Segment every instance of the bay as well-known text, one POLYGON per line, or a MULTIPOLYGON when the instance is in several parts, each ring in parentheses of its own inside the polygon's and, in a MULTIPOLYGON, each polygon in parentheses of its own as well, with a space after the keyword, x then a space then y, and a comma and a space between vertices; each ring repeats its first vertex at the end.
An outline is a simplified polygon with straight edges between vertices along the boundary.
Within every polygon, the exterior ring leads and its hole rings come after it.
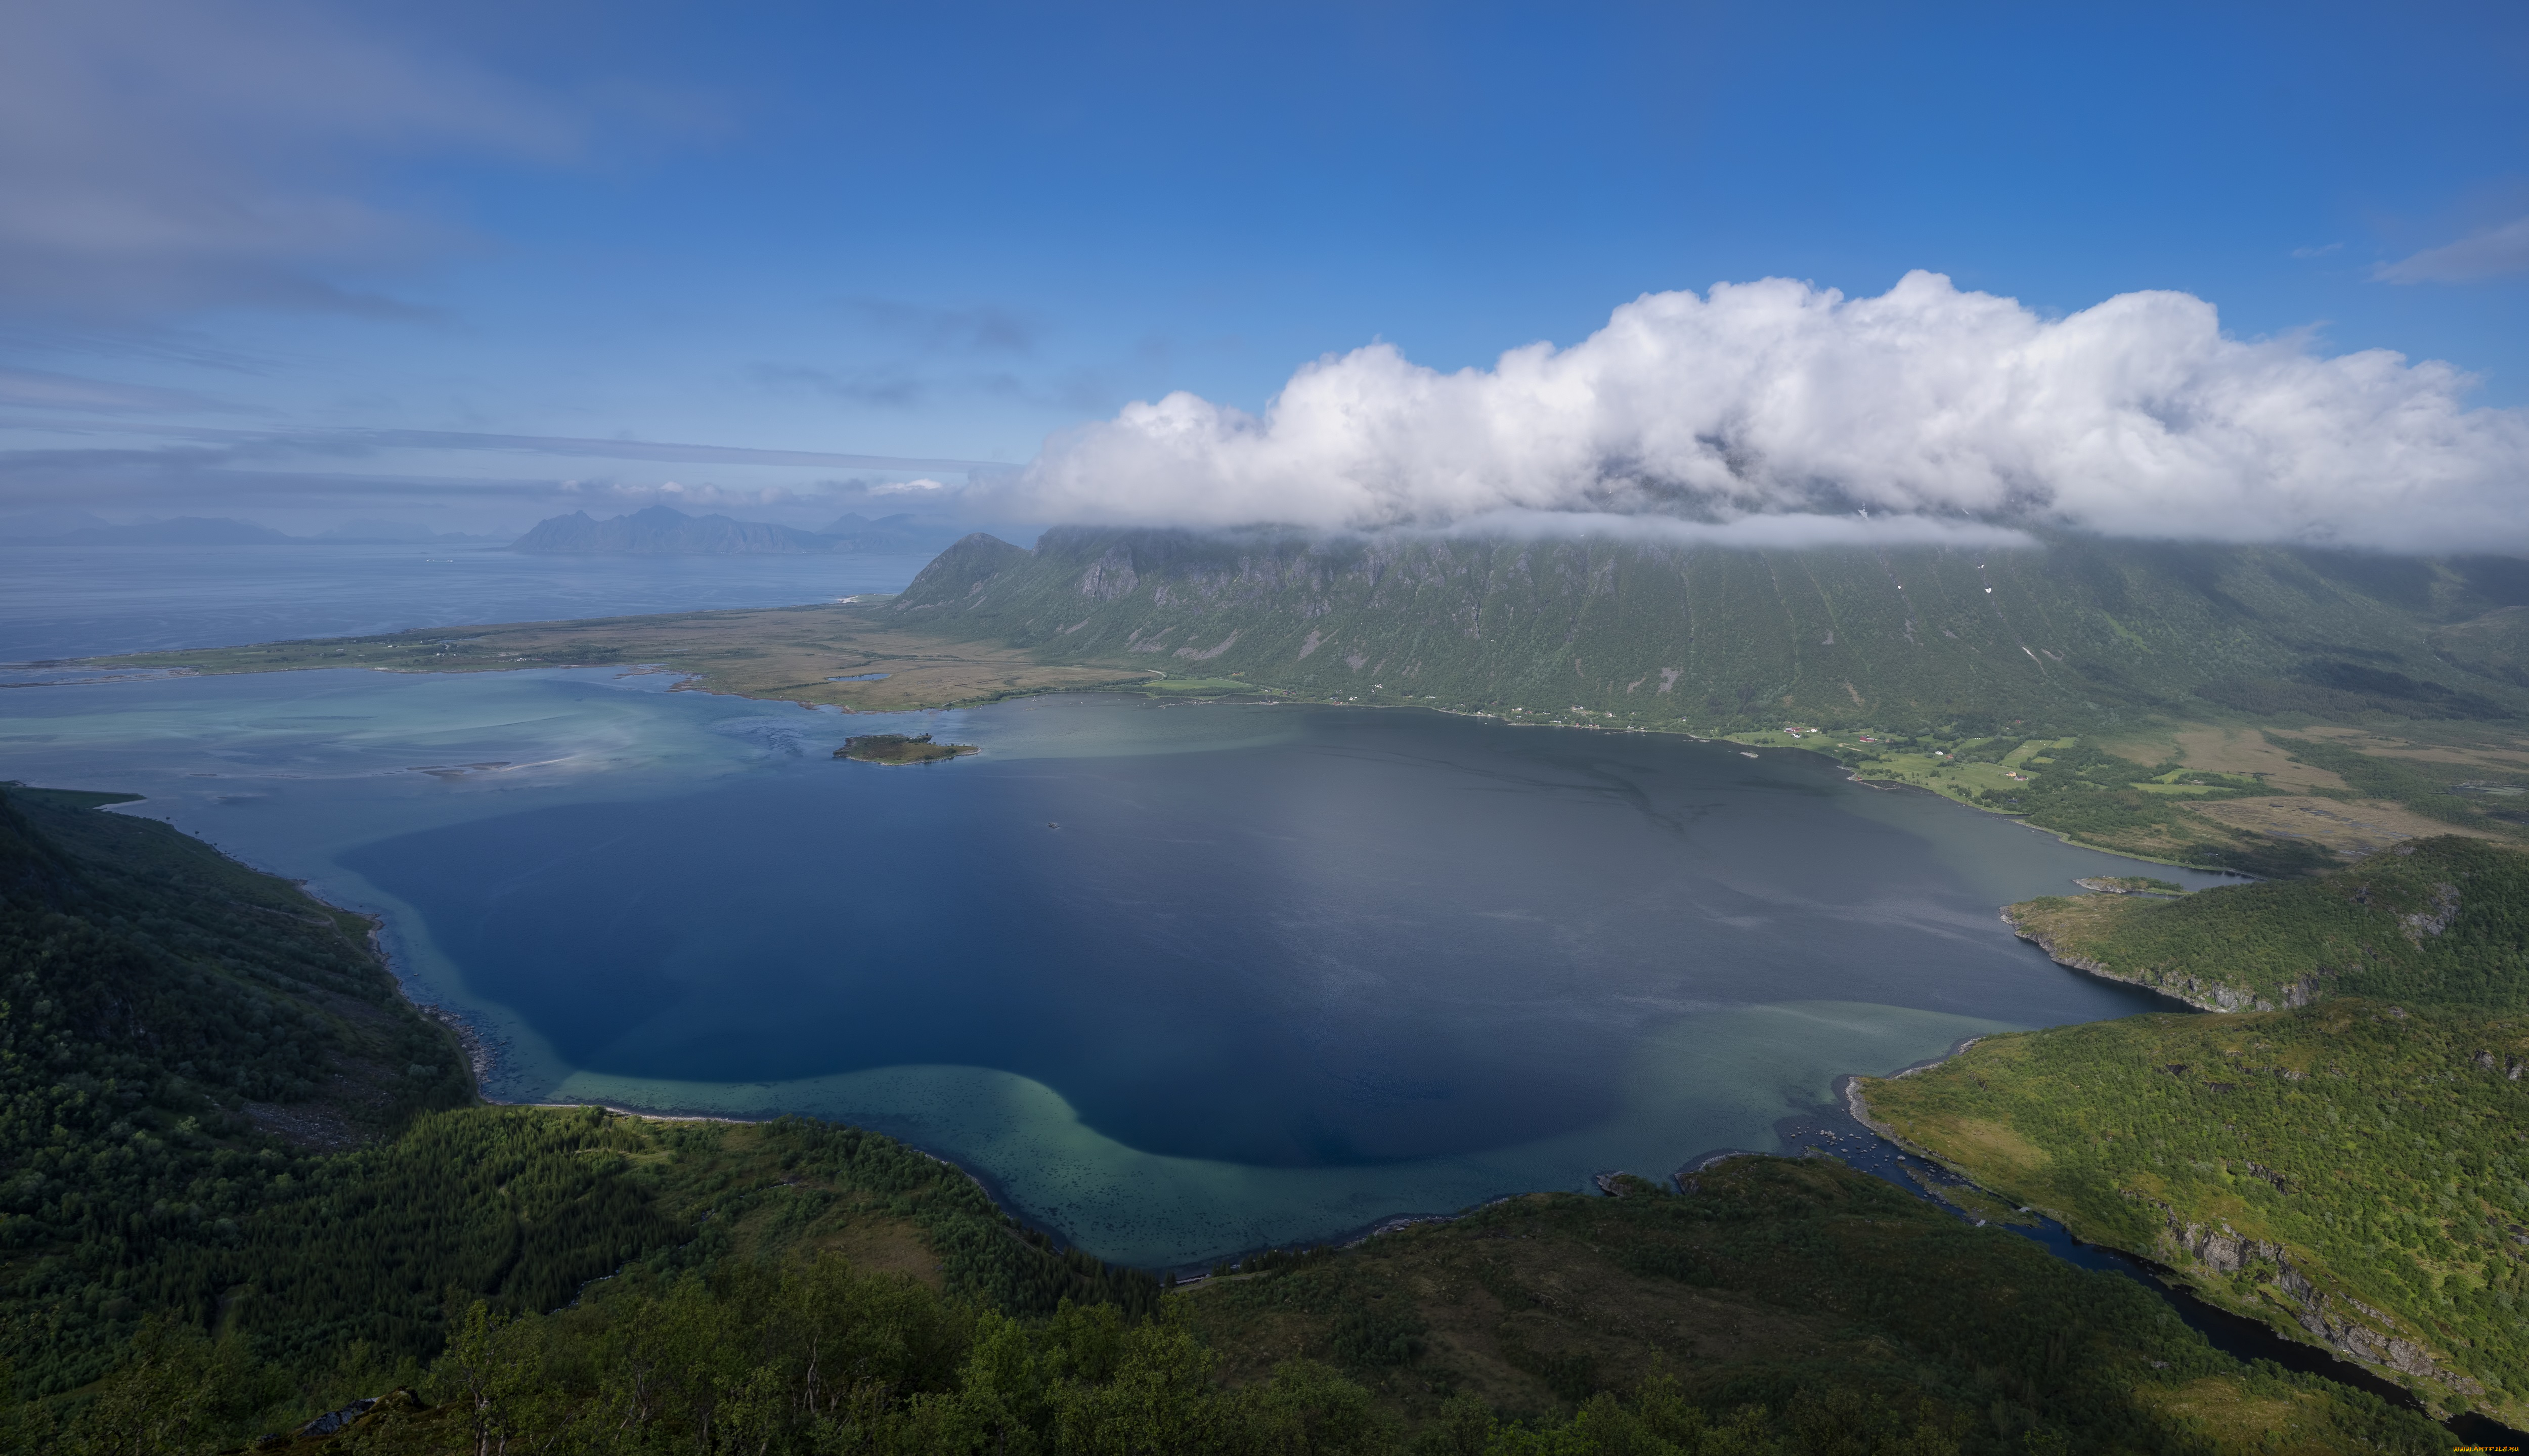
POLYGON ((956 713, 859 716, 674 691, 664 676, 547 671, 439 677, 350 671, 21 688, 0 694, 0 762, 26 782, 147 793, 135 807, 386 921, 386 942, 415 997, 461 1013, 501 1050, 494 1095, 740 1115, 808 1111, 892 1131, 980 1174, 1020 1212, 1111 1260, 1174 1267, 1626 1169, 1656 1177, 1714 1148, 1773 1149, 1776 1121, 1826 1101, 1836 1075, 1894 1070, 1980 1033, 2132 1013, 2150 998, 2054 966, 1998 921, 1999 904, 2139 867, 1923 794, 1858 786, 1820 757, 1655 735, 1522 728, 1430 712, 1049 696, 956 713), (846 734, 923 729, 984 750, 945 764, 888 769, 831 757, 846 734))

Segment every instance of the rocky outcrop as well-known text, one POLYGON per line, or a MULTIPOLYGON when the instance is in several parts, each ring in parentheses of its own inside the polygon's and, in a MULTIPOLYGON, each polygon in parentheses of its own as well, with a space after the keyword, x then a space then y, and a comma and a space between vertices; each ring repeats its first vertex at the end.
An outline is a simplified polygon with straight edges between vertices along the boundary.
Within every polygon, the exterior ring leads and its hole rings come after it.
POLYGON ((1082 596, 1102 602, 1113 602, 1130 595, 1139 585, 1139 576, 1132 565, 1131 553, 1119 545, 1108 551, 1082 573, 1078 589, 1082 596))
POLYGON ((2425 937, 2437 937, 2445 933, 2455 918, 2460 907, 2460 897, 2455 886, 2440 883, 2434 887, 2428 909, 2400 916, 2400 924, 2408 940, 2420 947, 2425 937))
POLYGON ((2434 1383, 2475 1399, 2485 1393, 2481 1383, 2438 1365, 2424 1347, 2395 1332, 2395 1321, 2360 1301, 2324 1292, 2293 1264, 2285 1245, 2242 1237, 2221 1219, 2208 1223, 2187 1223, 2169 1206, 2155 1203, 2166 1222, 2158 1254, 2163 1262, 2229 1277, 2267 1264, 2275 1268, 2274 1285, 2286 1296, 2296 1323, 2312 1341, 2356 1362, 2434 1383))
POLYGON ((2529 1070, 2529 1064, 2516 1057, 2499 1059, 2491 1050, 2480 1050, 2472 1059, 2475 1065, 2489 1072, 2495 1072, 2512 1081, 2518 1081, 2525 1070, 2529 1070))

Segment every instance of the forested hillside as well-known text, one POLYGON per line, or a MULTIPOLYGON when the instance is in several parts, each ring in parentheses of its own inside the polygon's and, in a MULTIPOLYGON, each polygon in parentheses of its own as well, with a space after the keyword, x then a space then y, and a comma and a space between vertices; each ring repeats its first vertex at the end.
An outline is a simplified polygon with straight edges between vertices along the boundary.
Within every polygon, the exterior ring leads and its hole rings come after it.
POLYGON ((345 1147, 402 1126, 415 1111, 472 1101, 471 1078, 454 1039, 413 1011, 369 944, 367 921, 323 907, 285 883, 248 871, 158 822, 92 812, 121 796, 12 790, 0 795, 0 1306, 10 1315, 0 1352, 39 1385, 71 1384, 95 1373, 148 1308, 217 1295, 239 1280, 218 1270, 246 1243, 251 1220, 303 1185, 314 1150, 345 1147), (208 1285, 171 1283, 176 1266, 199 1267, 208 1285))
POLYGON ((1337 1251, 1268 1256, 1186 1290, 1063 1250, 1008 1219, 964 1173, 884 1137, 797 1118, 765 1124, 653 1121, 586 1109, 471 1106, 454 1046, 397 999, 360 925, 153 823, 94 813, 101 796, 11 790, 2 803, 9 1128, 3 1449, 160 1452, 234 1450, 269 1431, 273 1449, 347 1451, 1046 1452, 1952 1453, 2127 1451, 2438 1451, 2445 1433, 2359 1392, 2220 1356, 2149 1295, 1829 1163, 1744 1159, 1701 1172, 1682 1193, 1625 1178, 1621 1199, 1534 1196, 1337 1251), (266 1126, 358 1145, 341 1153, 292 1145, 266 1126))
MULTIPOLYGON (((937 1277, 871 1267, 800 1235, 852 1180, 832 1130, 795 1122, 758 1129, 735 1163, 713 1126, 647 1131, 669 1161, 707 1160, 752 1200, 726 1233, 637 1262, 556 1314, 505 1318, 491 1302, 456 1307, 446 1351, 426 1366, 344 1366, 307 1384, 297 1411, 344 1410, 348 1429, 317 1429, 268 1448, 391 1453, 566 1450, 595 1452, 1203 1453, 1522 1456, 2022 1456, 2031 1452, 2439 1452, 2448 1434, 2365 1394, 2219 1355, 2140 1287, 2063 1264, 2005 1231, 1971 1225, 1835 1163, 1749 1158, 1706 1170, 1682 1194, 1633 1180, 1622 1198, 1534 1195, 1343 1250, 1269 1258, 1168 1296, 1155 1309, 1066 1301, 1048 1316, 941 1291, 937 1277)), ((151 1326, 75 1423, 73 1437, 114 1442, 170 1430, 208 1446, 252 1429, 233 1394, 285 1383, 242 1350, 179 1323, 151 1326)))
POLYGON ((1372 701, 1587 710, 1622 722, 1721 729, 1796 722, 1994 732, 2013 723, 2070 732, 2149 714, 2386 712, 2408 718, 2508 719, 2527 709, 2514 618, 2529 589, 2512 562, 2443 563, 2284 549, 2056 538, 2037 551, 1932 548, 1763 551, 1579 540, 1331 537, 1060 527, 1029 550, 975 535, 941 555, 892 606, 905 624, 1007 640, 1054 661, 1145 663, 1175 675, 1228 676, 1372 701))
POLYGON ((2515 1426, 2529 1425, 2529 853, 2447 837, 2398 846, 2312 880, 2216 889, 2172 900, 2110 893, 2012 906, 2014 921, 2061 958, 2234 1014, 2151 1016, 1986 1039, 1934 1069, 1862 1087, 1870 1110, 1896 1132, 2013 1200, 2054 1212, 2079 1235, 2172 1264, 2215 1301, 2374 1366, 2442 1405, 2485 1408, 2515 1426))
POLYGON ((2475 839, 2441 836, 2404 843, 2311 879, 2232 887, 2176 899, 2115 894, 2047 897, 2012 906, 2005 913, 2017 930, 2068 965, 2152 989, 2208 1010, 2230 1011, 2303 1005, 2332 995, 2369 996, 2424 1005, 2493 1011, 2529 1010, 2529 853, 2475 839))

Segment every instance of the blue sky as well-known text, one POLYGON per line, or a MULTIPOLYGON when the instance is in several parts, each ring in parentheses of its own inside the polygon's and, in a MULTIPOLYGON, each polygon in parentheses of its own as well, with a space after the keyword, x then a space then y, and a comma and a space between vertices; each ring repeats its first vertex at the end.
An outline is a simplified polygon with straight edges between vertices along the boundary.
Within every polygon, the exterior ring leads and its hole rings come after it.
MULTIPOLYGON (((1031 461, 1047 442, 1176 390, 1257 415, 1309 360, 1384 341, 1415 365, 1454 372, 1537 341, 1578 345, 1638 296, 1780 277, 1872 298, 1922 269, 2053 321, 2136 290, 2177 290, 2212 304, 2233 341, 2284 340, 2315 358, 2384 348, 2465 371, 2464 405, 2512 417, 2529 400, 2529 17, 2521 6, 1476 6, 213 5, 188 11, 102 1, 1 9, 0 233, 0 512, 78 506, 112 516, 233 513, 297 527, 359 514, 506 528, 580 502, 603 510, 665 498, 803 522, 917 474, 957 484, 956 461, 1031 461), (726 450, 669 461, 589 446, 491 446, 448 435, 693 443, 726 450), (750 449, 837 456, 771 463, 750 449), (895 472, 841 457, 907 458, 895 472)), ((2519 465, 2515 415, 2470 468, 2519 465)), ((1002 515, 1055 508, 1005 496, 1002 515)))

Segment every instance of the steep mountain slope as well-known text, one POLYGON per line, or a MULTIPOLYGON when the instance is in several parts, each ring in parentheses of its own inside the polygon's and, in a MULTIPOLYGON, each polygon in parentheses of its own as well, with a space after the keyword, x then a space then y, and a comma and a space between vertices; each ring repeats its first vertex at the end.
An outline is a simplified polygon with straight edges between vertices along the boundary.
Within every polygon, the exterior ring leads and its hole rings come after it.
MULTIPOLYGON (((124 796, 11 789, 0 797, 0 1357, 43 1380, 87 1370, 147 1306, 191 1297, 167 1275, 195 1252, 236 1251, 244 1221, 305 1179, 306 1151, 343 1149, 396 1130, 419 1110, 472 1101, 472 1081, 455 1040, 404 1002, 359 917, 335 911, 153 821, 93 812, 124 796)), ((234 1267, 210 1291, 238 1281, 234 1267)))
POLYGON ((1050 661, 1139 663, 1178 675, 1232 675, 1321 693, 1456 706, 1580 707, 1627 722, 1723 728, 1791 721, 1910 727, 1960 723, 2074 728, 2148 714, 2242 710, 2499 719, 2529 711, 2529 692, 2505 675, 2511 637, 2500 621, 2458 626, 2518 600, 2522 584, 2503 563, 2422 563, 2340 553, 2058 538, 2039 550, 1829 549, 1790 552, 1589 541, 1511 541, 1414 536, 1351 538, 1061 528, 1047 532, 1032 552, 977 535, 942 554, 893 606, 905 624, 1011 641, 1050 661))

